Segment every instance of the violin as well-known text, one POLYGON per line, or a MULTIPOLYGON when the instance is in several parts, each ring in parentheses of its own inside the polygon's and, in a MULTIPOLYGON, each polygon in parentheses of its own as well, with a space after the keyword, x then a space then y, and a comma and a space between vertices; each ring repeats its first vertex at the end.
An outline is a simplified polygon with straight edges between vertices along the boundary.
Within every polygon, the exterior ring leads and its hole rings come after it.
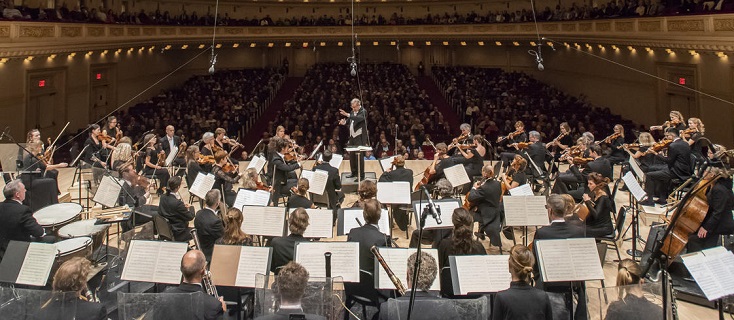
POLYGON ((653 145, 651 144, 637 143, 634 143, 630 144, 623 144, 622 147, 626 149, 638 149, 642 147, 649 147, 653 145))
POLYGON ((237 168, 232 164, 230 163, 226 163, 222 166, 222 170, 226 173, 231 174, 235 173, 235 172, 237 168))
POLYGON ((102 142, 109 143, 114 139, 110 136, 104 133, 100 133, 97 135, 97 139, 102 142))
POLYGON ((263 182, 259 181, 256 182, 257 187, 257 191, 258 190, 270 191, 270 187, 266 186, 263 182))
POLYGON ((49 148, 46 149, 42 155, 41 158, 45 164, 45 165, 49 165, 53 164, 53 156, 56 147, 52 145, 50 137, 49 138, 48 136, 47 141, 49 144, 49 148))
POLYGON ((143 188, 147 190, 150 184, 150 183, 149 179, 143 176, 139 175, 137 175, 137 177, 135 181, 133 181, 134 184, 143 188))
POLYGON ((156 165, 162 167, 164 167, 166 164, 166 158, 165 151, 161 150, 158 154, 157 156, 157 160, 156 165))
POLYGON ((115 138, 115 146, 117 146, 117 145, 123 136, 123 134, 121 130, 119 129, 120 127, 120 125, 118 121, 117 128, 115 138))
MULTIPOLYGON (((470 191, 466 193, 464 202, 462 206, 462 207, 468 211, 474 211, 474 210, 476 207, 476 203, 469 201, 468 198, 471 191, 471 188, 470 191)), ((484 178, 479 184, 480 188, 488 179, 488 178, 484 178)))
POLYGON ((578 146, 573 146, 569 148, 565 149, 560 158, 561 161, 564 161, 570 158, 580 157, 583 155, 583 151, 580 146, 576 145, 578 146))
POLYGON ((508 139, 512 139, 517 136, 525 132, 525 130, 524 129, 520 129, 513 132, 512 132, 506 136, 504 136, 498 137, 497 142, 498 143, 504 140, 508 139))
POLYGON ((185 141, 185 136, 182 135, 181 137, 181 141, 182 141, 178 147, 178 152, 176 156, 176 158, 179 158, 184 157, 186 151, 187 145, 187 144, 185 141))
POLYGON ((680 136, 689 136, 689 137, 694 133, 695 133, 699 132, 697 128, 690 128, 683 130, 680 132, 680 136))
POLYGON ((585 165, 585 164, 594 160, 593 158, 577 157, 573 157, 572 162, 576 165, 585 165))
POLYGON ((552 140, 550 144, 554 144, 567 135, 569 134, 566 132, 561 132, 556 138, 552 140))
POLYGON ((528 142, 518 142, 513 144, 518 150, 527 149, 529 147, 530 143, 528 142))
POLYGON ((621 133, 613 133, 602 140, 595 143, 598 145, 602 143, 609 144, 610 144, 615 140, 620 137, 621 137, 621 133))
POLYGON ((673 141, 674 140, 668 139, 664 139, 652 145, 646 152, 647 153, 655 152, 659 152, 663 150, 668 148, 673 141))
POLYGON ((215 163, 214 156, 210 155, 206 156, 199 156, 201 157, 197 158, 197 162, 201 165, 211 165, 215 163))

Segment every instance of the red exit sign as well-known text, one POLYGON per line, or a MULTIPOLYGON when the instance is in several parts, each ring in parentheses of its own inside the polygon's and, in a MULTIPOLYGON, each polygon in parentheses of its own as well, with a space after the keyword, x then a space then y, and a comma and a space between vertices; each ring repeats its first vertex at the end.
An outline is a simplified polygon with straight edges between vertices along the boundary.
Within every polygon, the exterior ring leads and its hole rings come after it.
POLYGON ((100 73, 96 73, 95 77, 97 81, 98 80, 101 80, 102 78, 102 74, 100 73))
POLYGON ((46 80, 39 80, 38 83, 38 87, 41 88, 45 87, 46 83, 46 80))
POLYGON ((682 77, 679 77, 678 80, 678 84, 681 85, 686 85, 686 78, 682 77))

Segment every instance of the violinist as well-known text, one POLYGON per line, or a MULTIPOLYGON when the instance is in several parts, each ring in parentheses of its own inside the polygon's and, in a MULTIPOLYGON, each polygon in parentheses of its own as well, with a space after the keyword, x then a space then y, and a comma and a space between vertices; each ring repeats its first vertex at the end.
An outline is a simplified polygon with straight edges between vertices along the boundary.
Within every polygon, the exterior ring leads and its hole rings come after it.
POLYGON ((102 154, 102 150, 107 146, 105 142, 99 140, 98 136, 100 135, 101 131, 100 126, 96 124, 92 124, 89 128, 90 130, 89 136, 85 143, 84 153, 82 157, 86 163, 92 166, 93 170, 93 175, 95 183, 98 185, 107 167, 106 156, 102 154))
POLYGON ((308 197, 308 190, 310 186, 309 180, 305 178, 299 178, 296 186, 292 188, 293 194, 289 198, 287 204, 288 208, 292 209, 301 207, 306 209, 315 208, 317 207, 314 204, 308 197))
POLYGON ((623 146, 625 137, 624 128, 621 124, 616 124, 613 128, 613 134, 600 142, 609 147, 611 151, 609 155, 605 156, 608 161, 614 165, 623 163, 628 159, 627 155, 622 146, 623 146))
MULTIPOLYGON (((213 132, 207 132, 202 135, 202 139, 203 145, 200 149, 202 156, 211 156, 213 157, 217 149, 215 146, 215 140, 213 132)), ((207 172, 211 172, 212 164, 207 163, 201 164, 202 168, 207 172)))
POLYGON ((488 236, 490 240, 490 244, 494 246, 501 246, 500 232, 502 219, 500 201, 502 194, 502 190, 500 182, 493 179, 495 174, 491 165, 487 164, 482 169, 482 175, 483 181, 478 181, 474 184, 467 197, 466 201, 470 202, 477 207, 478 214, 480 218, 480 226, 476 235, 483 240, 488 236))
POLYGON ((538 177, 546 172, 546 168, 545 166, 547 151, 545 144, 541 140, 541 134, 537 131, 530 131, 528 135, 530 144, 526 150, 526 154, 525 155, 528 161, 533 160, 528 166, 530 175, 538 177), (540 170, 540 172, 536 171, 540 170))
POLYGON ((470 143, 472 138, 471 133, 471 126, 467 123, 462 123, 460 126, 461 133, 459 137, 453 139, 451 145, 449 145, 448 150, 450 155, 453 155, 457 153, 456 148, 461 145, 465 145, 470 143))
MULTIPOLYGON (((150 198, 148 187, 149 181, 143 177, 139 176, 131 163, 124 163, 118 170, 119 175, 124 181, 124 182, 120 191, 118 203, 120 205, 126 205, 132 208, 139 208, 144 206, 150 198)), ((135 220, 136 226, 152 220, 149 218, 142 215, 136 215, 135 220)), ((132 229, 132 219, 123 224, 123 230, 126 231, 132 229)))
POLYGON ((501 153, 500 156, 504 168, 507 168, 514 157, 517 153, 517 148, 515 144, 522 142, 528 142, 528 137, 524 127, 524 123, 521 121, 517 121, 514 125, 515 131, 508 134, 505 138, 501 137, 498 142, 506 141, 508 147, 516 149, 515 150, 507 148, 506 151, 501 153))
POLYGON ((31 142, 26 145, 26 149, 32 153, 25 156, 23 162, 24 167, 19 169, 23 170, 19 177, 22 182, 28 189, 25 198, 22 203, 28 206, 34 211, 46 206, 57 203, 59 192, 57 180, 58 173, 54 174, 55 168, 66 167, 66 163, 51 165, 46 165, 41 149, 41 142, 31 142))
POLYGON ((640 204, 650 206, 654 205, 653 197, 658 197, 657 204, 663 205, 667 203, 667 196, 671 190, 676 187, 671 184, 672 179, 677 179, 682 183, 688 179, 691 175, 691 150, 689 145, 679 137, 679 131, 675 128, 669 128, 665 130, 665 138, 673 141, 668 148, 667 156, 662 156, 652 148, 647 151, 656 154, 658 159, 662 160, 667 166, 654 171, 648 172, 645 184, 645 189, 649 198, 640 204))
POLYGON ((697 141, 704 136, 705 128, 703 122, 699 118, 691 117, 688 121, 688 129, 683 130, 680 134, 681 138, 685 141, 691 146, 697 141))
POLYGON ((612 234, 614 230, 611 219, 613 212, 613 202, 606 190, 610 180, 597 172, 593 172, 588 175, 587 182, 590 190, 589 194, 585 193, 582 195, 583 201, 589 211, 589 213, 585 220, 586 226, 586 237, 601 237, 612 234))
POLYGON ((678 130, 678 132, 682 131, 682 130, 686 129, 686 123, 684 118, 681 112, 674 110, 669 113, 670 120, 665 122, 663 125, 653 126, 650 127, 650 131, 661 130, 665 130, 668 128, 674 128, 678 130))
POLYGON ((242 175, 242 188, 252 191, 262 190, 267 191, 272 191, 272 189, 259 180, 259 175, 255 168, 247 168, 242 175))
POLYGON ((191 186, 200 172, 205 173, 207 172, 202 169, 202 167, 198 160, 202 157, 198 146, 192 145, 187 148, 185 155, 186 167, 187 167, 186 182, 188 186, 191 186))
POLYGON ((109 136, 112 139, 110 143, 113 147, 118 144, 120 139, 123 137, 123 133, 119 126, 118 119, 114 116, 110 116, 107 118, 107 122, 102 130, 102 134, 105 136, 109 136))
MULTIPOLYGON (((478 176, 481 176, 481 172, 483 165, 483 161, 482 157, 476 147, 476 144, 466 144, 464 145, 458 145, 456 148, 457 152, 455 152, 453 157, 455 162, 463 165, 465 170, 470 178, 478 176)), ((466 139, 474 143, 477 141, 473 139, 472 140, 466 139)))
POLYGON ((560 134, 556 138, 546 145, 556 161, 558 161, 560 157, 562 152, 573 145, 573 138, 571 135, 571 128, 567 122, 560 123, 560 134))
POLYGON ((528 180, 527 176, 525 172, 527 165, 527 160, 523 157, 516 154, 508 170, 502 177, 500 180, 503 190, 508 191, 522 185, 526 184, 528 180))
POLYGON ((606 159, 601 156, 601 148, 594 144, 587 149, 588 157, 571 157, 567 160, 570 165, 568 172, 559 174, 560 182, 567 182, 563 184, 556 183, 555 193, 568 194, 572 195, 575 200, 581 200, 584 193, 589 190, 587 186, 588 175, 593 172, 599 173, 603 176, 611 180, 613 177, 613 171, 611 163, 606 159), (578 162, 577 158, 584 161, 578 162))
POLYGON ((732 217, 732 210, 734 210, 734 194, 732 191, 732 180, 731 173, 727 172, 720 161, 715 161, 711 170, 710 174, 721 175, 706 195, 708 205, 708 209, 702 223, 697 232, 690 236, 688 240, 688 252, 694 252, 718 246, 721 235, 726 235, 734 233, 734 221, 732 217))
POLYGON ((236 193, 233 189, 233 185, 239 182, 241 176, 238 170, 238 166, 232 164, 228 162, 227 157, 228 155, 226 151, 222 150, 218 150, 214 156, 215 163, 212 168, 212 172, 215 176, 215 182, 212 188, 222 191, 225 202, 229 208, 232 206, 236 197, 236 193))
POLYGON ((286 160, 286 154, 292 153, 290 141, 283 139, 276 139, 276 148, 278 151, 273 157, 270 162, 269 167, 272 168, 272 186, 275 192, 274 201, 277 201, 278 198, 284 195, 289 195, 289 190, 296 185, 297 180, 288 177, 290 173, 295 173, 295 170, 301 167, 301 164, 295 159, 290 159, 286 160))
POLYGON ((148 134, 144 137, 145 145, 144 153, 145 153, 142 173, 148 177, 155 177, 160 181, 160 185, 157 191, 157 195, 161 195, 168 184, 170 177, 169 171, 165 169, 166 164, 165 163, 166 157, 163 150, 158 150, 156 147, 158 140, 155 134, 148 134))
POLYGON ((650 171, 654 171, 659 170, 666 167, 667 165, 663 163, 656 164, 656 157, 657 158, 654 154, 646 152, 649 148, 655 144, 655 141, 652 135, 648 132, 642 132, 639 136, 637 144, 631 145, 622 146, 628 149, 636 148, 635 152, 631 156, 638 161, 641 170, 645 173, 650 171))
POLYGON ((110 158, 111 168, 115 171, 122 164, 129 161, 132 161, 133 158, 132 141, 130 137, 124 136, 119 140, 117 145, 112 153, 110 158))
POLYGON ((53 159, 47 159, 43 157, 52 154, 46 149, 41 141, 41 132, 37 129, 32 129, 28 134, 27 149, 38 158, 34 157, 26 153, 23 158, 23 171, 37 171, 42 172, 44 178, 50 178, 57 182, 58 178, 58 172, 57 168, 63 168, 68 167, 68 163, 62 163, 56 164, 50 163, 53 159))
POLYGON ((267 150, 267 159, 272 159, 273 157, 280 150, 277 150, 277 140, 282 139, 285 137, 285 129, 283 126, 279 125, 276 129, 276 131, 275 136, 270 138, 268 143, 267 150))
MULTIPOLYGON (((163 137, 159 139, 159 142, 163 151, 164 151, 167 158, 172 150, 181 151, 180 148, 186 148, 187 144, 183 142, 180 136, 175 135, 175 127, 169 124, 166 128, 166 133, 163 137)), ((172 165, 181 167, 186 165, 186 161, 181 157, 175 157, 172 162, 172 165)))
MULTIPOLYGON (((226 130, 222 128, 217 128, 214 133, 215 137, 214 143, 217 147, 222 149, 228 153, 230 153, 234 149, 239 147, 239 143, 232 139, 226 136, 226 130)), ((233 159, 228 160, 234 165, 238 164, 237 160, 233 159)))
POLYGON ((434 160, 431 166, 429 166, 430 180, 429 178, 428 183, 434 183, 442 178, 445 178, 444 169, 452 166, 456 164, 454 157, 449 157, 447 154, 447 145, 444 143, 437 143, 436 146, 436 153, 434 156, 434 160))

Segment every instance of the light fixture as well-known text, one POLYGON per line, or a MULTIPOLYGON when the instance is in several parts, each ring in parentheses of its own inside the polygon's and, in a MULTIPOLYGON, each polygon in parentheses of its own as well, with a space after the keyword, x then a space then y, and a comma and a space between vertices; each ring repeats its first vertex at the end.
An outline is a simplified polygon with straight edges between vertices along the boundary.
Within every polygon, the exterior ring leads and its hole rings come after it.
POLYGON ((486 44, 482 41, 479 41, 478 44, 479 46, 483 46, 486 44))
POLYGON ((326 42, 321 42, 320 45, 321 47, 325 47, 326 46, 326 42))
POLYGON ((503 45, 502 42, 498 41, 497 41, 494 43, 498 46, 502 46, 503 45))
POLYGON ((555 46, 554 45, 554 43, 549 41, 548 43, 547 41, 547 45, 551 47, 555 46))
POLYGON ((93 53, 93 51, 88 51, 86 54, 86 56, 91 56, 93 53))
POLYGON ((567 47, 570 47, 570 44, 566 42, 562 43, 567 47))
POLYGON ((669 54, 673 54, 675 52, 671 49, 667 48, 665 51, 669 54))
POLYGON ((614 50, 619 50, 619 47, 615 46, 617 45, 613 45, 610 47, 614 50))
POLYGON ((286 42, 285 45, 285 47, 291 47, 291 43, 290 42, 286 42))
POLYGON ((441 43, 445 46, 448 46, 449 44, 449 42, 448 41, 444 41, 441 43))
POLYGON ((34 56, 29 56, 24 60, 27 61, 32 61, 34 58, 34 56))
POLYGON ((410 46, 414 46, 414 42, 413 41, 409 41, 408 44, 410 46))
POLYGON ((599 49, 604 50, 605 50, 605 47, 601 44, 599 44, 598 47, 599 49))
POLYGON ((647 47, 644 49, 648 52, 653 53, 653 49, 649 47, 647 47))
POLYGON ((307 48, 309 45, 309 43, 307 42, 303 42, 302 45, 303 48, 307 48))
POLYGON ((202 49, 206 46, 204 44, 200 44, 198 47, 198 49, 202 49))
POLYGON ((340 48, 342 46, 345 44, 341 41, 340 40, 337 44, 340 48))
POLYGON ((462 41, 460 42, 461 46, 465 46, 468 44, 464 41, 462 41))
POLYGON ((148 49, 151 51, 155 49, 156 47, 157 46, 152 46, 148 49))
POLYGON ((239 47, 239 43, 235 43, 231 46, 234 48, 238 48, 239 47))
POLYGON ((250 43, 250 48, 255 48, 257 44, 253 42, 254 43, 250 43))
POLYGON ((215 48, 219 49, 220 47, 221 49, 222 45, 221 43, 217 44, 216 44, 215 48))
POLYGON ((716 52, 716 55, 721 58, 726 58, 727 56, 727 54, 723 52, 716 52))
POLYGON ((379 42, 378 41, 374 41, 373 44, 374 46, 378 46, 379 44, 379 42))
MULTIPOLYGON (((101 53, 101 55, 105 55, 110 51, 106 50, 103 50, 101 53)), ((51 56, 56 57, 55 53, 54 55, 51 56)))
POLYGON ((49 54, 48 60, 51 60, 55 59, 57 55, 55 54, 51 54, 50 56, 49 54))
POLYGON ((536 46, 536 42, 532 41, 530 43, 531 46, 535 47, 536 46))
POLYGON ((427 41, 425 42, 426 46, 430 46, 431 45, 431 41, 427 41))
POLYGON ((698 56, 699 54, 694 50, 690 50, 689 53, 693 56, 698 56))
POLYGON ((515 41, 513 43, 514 46, 519 46, 520 45, 519 42, 515 41))
POLYGON ((119 49, 115 51, 115 54, 117 54, 121 53, 122 49, 119 49))
POLYGON ((361 41, 357 41, 356 44, 356 46, 361 46, 361 41))
POLYGON ((1 58, 0 60, 0 64, 5 64, 8 60, 8 58, 1 58))
POLYGON ((390 44, 391 46, 395 46, 397 43, 395 41, 391 41, 390 44))
POLYGON ((170 50, 172 46, 170 45, 166 45, 164 48, 164 50, 170 50))
POLYGON ((274 46, 274 43, 270 42, 272 43, 268 43, 268 47, 271 48, 274 46))

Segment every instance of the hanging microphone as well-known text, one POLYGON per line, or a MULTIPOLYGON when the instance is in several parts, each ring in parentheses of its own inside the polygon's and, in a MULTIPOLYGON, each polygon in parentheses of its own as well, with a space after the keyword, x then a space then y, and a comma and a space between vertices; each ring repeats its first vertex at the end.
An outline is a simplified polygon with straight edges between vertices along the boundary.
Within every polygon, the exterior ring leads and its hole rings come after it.
POLYGON ((352 77, 355 77, 357 75, 356 70, 356 63, 352 61, 350 65, 351 69, 350 73, 352 77))
POLYGON ((543 59, 542 57, 541 44, 538 44, 538 49, 537 51, 533 50, 529 50, 528 53, 533 56, 535 57, 535 62, 536 60, 538 70, 540 71, 544 71, 543 59))
POLYGON ((440 212, 440 208, 438 211, 435 204, 431 198, 425 185, 422 185, 421 188, 425 194, 428 200, 428 206, 431 216, 436 220, 437 224, 442 224, 442 222, 440 212))
POLYGON ((217 61, 217 55, 215 54, 213 54, 211 59, 210 62, 210 67, 208 70, 209 74, 213 74, 215 71, 215 65, 217 61))
POLYGON ((9 125, 8 127, 5 127, 5 128, 1 134, 0 135, 0 141, 6 136, 7 136, 10 129, 9 125))

